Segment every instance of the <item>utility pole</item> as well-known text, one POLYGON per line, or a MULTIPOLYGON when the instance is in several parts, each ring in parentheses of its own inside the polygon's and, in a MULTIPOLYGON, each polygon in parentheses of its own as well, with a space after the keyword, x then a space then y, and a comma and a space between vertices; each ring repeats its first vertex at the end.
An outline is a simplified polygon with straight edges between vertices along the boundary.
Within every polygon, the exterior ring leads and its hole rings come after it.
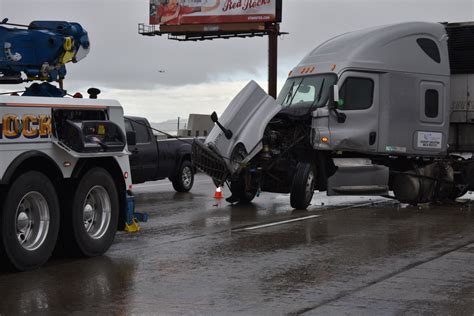
POLYGON ((278 49, 279 23, 272 23, 269 27, 269 31, 268 35, 269 39, 268 54, 268 94, 276 99, 277 95, 277 81, 278 49))
POLYGON ((180 118, 178 115, 177 128, 177 136, 179 136, 180 122, 180 118))

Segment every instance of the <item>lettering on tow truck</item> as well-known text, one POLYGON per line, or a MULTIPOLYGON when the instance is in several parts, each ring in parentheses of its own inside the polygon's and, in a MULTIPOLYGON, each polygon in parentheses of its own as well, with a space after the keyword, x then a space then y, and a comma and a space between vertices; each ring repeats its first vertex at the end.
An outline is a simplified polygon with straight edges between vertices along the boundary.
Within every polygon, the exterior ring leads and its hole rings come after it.
POLYGON ((16 139, 22 136, 28 139, 45 138, 49 138, 52 131, 52 127, 51 116, 43 114, 38 115, 30 114, 25 114, 21 116, 14 114, 5 114, 0 123, 0 139, 6 138, 7 139, 16 139))

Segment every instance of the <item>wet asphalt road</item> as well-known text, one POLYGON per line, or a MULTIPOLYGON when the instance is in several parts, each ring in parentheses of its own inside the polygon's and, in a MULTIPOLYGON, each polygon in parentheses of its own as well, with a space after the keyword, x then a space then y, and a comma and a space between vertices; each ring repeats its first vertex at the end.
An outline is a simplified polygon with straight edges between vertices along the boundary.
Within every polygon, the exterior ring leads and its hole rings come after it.
POLYGON ((474 314, 474 207, 468 203, 416 208, 379 198, 328 198, 321 194, 316 194, 311 207, 305 212, 291 210, 288 196, 264 193, 249 206, 229 206, 224 200, 216 201, 213 197, 214 189, 209 179, 199 174, 191 194, 174 193, 170 182, 164 181, 136 186, 137 209, 149 213, 149 222, 142 224, 141 232, 134 234, 119 233, 113 246, 105 256, 89 259, 55 259, 40 270, 23 273, 0 273, 0 314, 65 314, 69 313, 108 314, 237 314, 254 315, 277 314, 337 315, 344 314, 380 315, 401 314, 474 314), (280 225, 274 224, 288 220, 298 220, 280 225))

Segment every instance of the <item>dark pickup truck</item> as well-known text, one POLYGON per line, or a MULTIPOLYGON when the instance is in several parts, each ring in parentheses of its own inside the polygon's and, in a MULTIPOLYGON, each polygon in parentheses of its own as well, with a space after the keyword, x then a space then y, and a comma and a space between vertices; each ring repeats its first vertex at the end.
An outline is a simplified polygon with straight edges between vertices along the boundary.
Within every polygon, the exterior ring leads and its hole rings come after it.
POLYGON ((154 135, 147 119, 140 117, 125 116, 125 125, 127 137, 128 148, 131 153, 130 162, 132 177, 132 183, 135 184, 168 178, 172 183, 175 190, 179 192, 187 192, 193 187, 195 170, 191 162, 191 146, 193 139, 166 139, 157 141, 154 135))

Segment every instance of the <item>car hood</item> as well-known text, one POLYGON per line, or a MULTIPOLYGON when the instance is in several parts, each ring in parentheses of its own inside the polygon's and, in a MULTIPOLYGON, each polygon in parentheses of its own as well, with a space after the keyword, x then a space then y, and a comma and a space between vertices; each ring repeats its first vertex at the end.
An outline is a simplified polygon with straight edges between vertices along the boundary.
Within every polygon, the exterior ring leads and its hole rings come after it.
POLYGON ((219 122, 233 133, 232 139, 227 139, 221 129, 216 124, 204 142, 224 159, 230 173, 232 174, 238 171, 238 166, 233 161, 232 155, 238 146, 245 148, 245 153, 244 162, 251 159, 262 150, 262 140, 265 129, 270 120, 281 110, 281 106, 277 104, 276 100, 270 96, 255 82, 251 81, 243 88, 231 102, 219 119, 219 122))

